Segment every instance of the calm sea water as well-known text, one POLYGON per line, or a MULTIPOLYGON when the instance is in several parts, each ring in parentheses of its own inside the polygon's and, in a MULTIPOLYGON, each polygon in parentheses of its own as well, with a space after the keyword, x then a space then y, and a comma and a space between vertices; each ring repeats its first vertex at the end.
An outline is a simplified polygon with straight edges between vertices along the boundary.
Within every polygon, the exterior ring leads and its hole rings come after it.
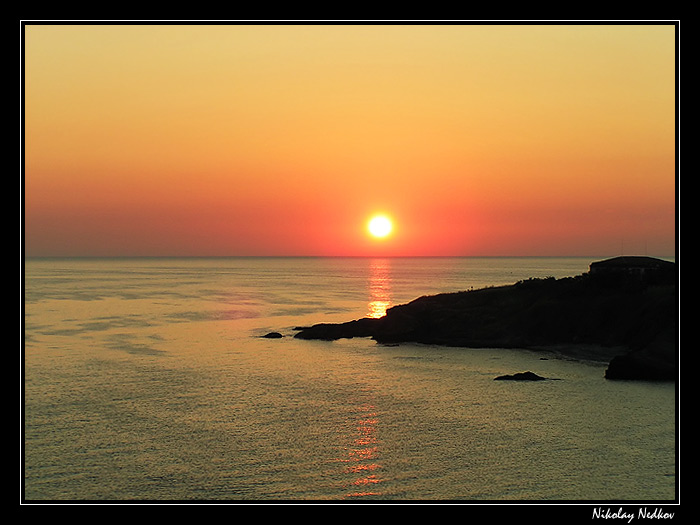
POLYGON ((380 346, 368 339, 323 342, 294 340, 294 326, 381 315, 387 306, 406 302, 421 295, 510 283, 530 277, 579 275, 587 270, 590 258, 409 259, 223 258, 219 259, 74 259, 28 260, 25 266, 24 361, 24 493, 27 500, 522 500, 662 501, 675 499, 675 386, 667 384, 605 381, 605 364, 548 358, 531 351, 443 348, 418 345, 380 346), (528 370, 563 380, 533 383, 493 382, 494 376, 528 370), (287 337, 273 340, 258 337, 274 329, 287 337))

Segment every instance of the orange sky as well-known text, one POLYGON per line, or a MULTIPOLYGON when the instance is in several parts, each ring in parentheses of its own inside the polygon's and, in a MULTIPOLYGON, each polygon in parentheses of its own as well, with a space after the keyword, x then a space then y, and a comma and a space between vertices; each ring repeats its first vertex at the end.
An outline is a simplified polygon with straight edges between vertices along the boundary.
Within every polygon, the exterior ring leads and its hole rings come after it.
POLYGON ((638 253, 673 256, 675 249, 675 27, 671 25, 159 25, 30 25, 25 26, 25 249, 27 255, 607 255, 638 253), (372 240, 365 231, 368 218, 380 210, 394 218, 394 232, 383 240, 372 240))

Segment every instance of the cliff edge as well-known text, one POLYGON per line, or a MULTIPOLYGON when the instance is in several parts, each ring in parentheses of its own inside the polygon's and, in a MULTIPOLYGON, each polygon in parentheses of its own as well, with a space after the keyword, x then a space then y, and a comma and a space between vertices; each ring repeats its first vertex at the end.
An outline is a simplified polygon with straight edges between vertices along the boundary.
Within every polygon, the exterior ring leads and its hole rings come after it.
POLYGON ((438 345, 480 348, 496 347, 537 349, 593 346, 603 349, 600 355, 614 355, 605 373, 608 379, 677 380, 678 374, 679 309, 677 276, 674 263, 648 258, 624 258, 629 271, 625 271, 621 261, 610 260, 610 271, 605 271, 605 264, 592 263, 590 272, 579 276, 559 279, 550 278, 525 280, 511 285, 420 297, 408 303, 388 309, 384 317, 377 319, 366 318, 339 324, 319 324, 301 329, 295 338, 329 340, 356 337, 370 337, 382 344, 410 342, 438 345))

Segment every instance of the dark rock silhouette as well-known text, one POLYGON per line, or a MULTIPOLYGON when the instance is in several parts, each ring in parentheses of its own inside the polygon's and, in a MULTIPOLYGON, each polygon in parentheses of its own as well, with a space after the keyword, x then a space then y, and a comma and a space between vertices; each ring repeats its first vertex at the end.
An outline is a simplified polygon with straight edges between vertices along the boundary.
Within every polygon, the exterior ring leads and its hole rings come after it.
POLYGON ((281 333, 277 332, 270 332, 266 334, 260 337, 264 338, 273 339, 282 338, 283 336, 281 333))
MULTIPOLYGON (((320 324, 301 329, 294 337, 305 339, 331 340, 356 337, 371 337, 379 343, 388 344, 407 342, 478 348, 495 347, 541 349, 556 347, 560 351, 573 356, 582 345, 593 345, 602 349, 598 354, 612 360, 606 373, 607 379, 637 379, 676 380, 678 373, 678 296, 677 275, 665 261, 660 272, 615 271, 612 278, 610 272, 591 272, 575 277, 562 278, 528 279, 512 285, 420 297, 406 304, 390 308, 384 317, 377 319, 368 318, 337 324, 320 324)), ((626 264, 634 261, 626 257, 626 264)))
POLYGON ((530 371, 509 375, 505 375, 494 378, 494 380, 502 380, 525 381, 538 381, 547 380, 547 378, 538 375, 530 371))
POLYGON ((678 375, 677 345, 669 341, 667 345, 659 345, 657 340, 648 347, 617 356, 611 360, 605 373, 606 379, 619 379, 661 381, 677 379, 678 375))
POLYGON ((295 334, 295 338, 306 339, 325 340, 329 341, 346 338, 363 337, 373 337, 381 319, 367 318, 361 319, 339 324, 329 323, 324 323, 318 324, 308 327, 300 328, 299 332, 295 334))

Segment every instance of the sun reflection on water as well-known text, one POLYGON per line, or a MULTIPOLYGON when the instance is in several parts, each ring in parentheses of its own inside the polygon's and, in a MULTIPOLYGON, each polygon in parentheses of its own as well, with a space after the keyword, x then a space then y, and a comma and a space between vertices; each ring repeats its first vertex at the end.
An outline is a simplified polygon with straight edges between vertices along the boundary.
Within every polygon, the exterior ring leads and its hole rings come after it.
POLYGON ((347 463, 345 472, 353 475, 353 479, 349 484, 352 488, 347 497, 379 496, 382 494, 377 491, 379 484, 383 481, 377 472, 382 467, 379 463, 379 441, 377 437, 377 431, 378 417, 374 406, 370 404, 364 404, 359 407, 360 417, 355 423, 355 432, 353 437, 352 446, 348 448, 346 456, 342 461, 347 463))
POLYGON ((391 267, 389 259, 374 259, 370 261, 369 272, 369 292, 368 317, 375 318, 383 317, 386 313, 387 308, 391 307, 391 267))

